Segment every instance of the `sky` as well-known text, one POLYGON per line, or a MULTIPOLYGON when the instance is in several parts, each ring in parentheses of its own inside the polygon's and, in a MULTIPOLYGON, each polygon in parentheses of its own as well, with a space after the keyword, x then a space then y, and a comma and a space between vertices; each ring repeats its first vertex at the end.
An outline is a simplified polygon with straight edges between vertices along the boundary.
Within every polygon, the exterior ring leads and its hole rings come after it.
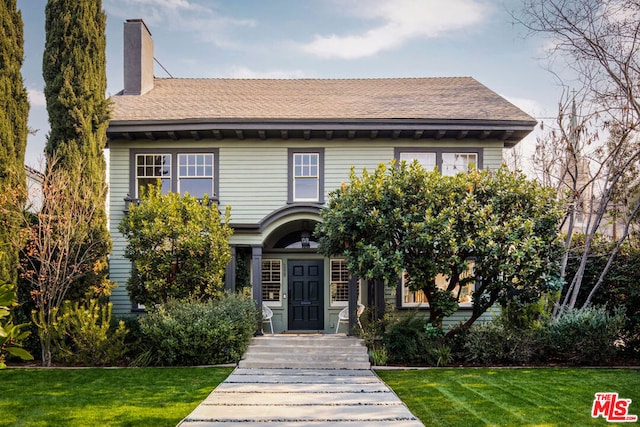
MULTIPOLYGON (((370 78, 471 76, 545 124, 552 123, 563 90, 547 68, 544 49, 549 40, 528 36, 524 28, 514 23, 513 15, 522 6, 518 0, 103 0, 102 5, 107 17, 107 97, 123 90, 123 25, 126 19, 143 19, 152 34, 156 58, 168 72, 155 64, 156 77, 249 78, 370 78)), ((31 104, 29 127, 37 131, 28 139, 25 163, 39 169, 49 128, 43 91, 42 62, 45 38, 44 10, 47 0, 17 0, 24 22, 25 54, 23 76, 31 104)), ((525 158, 532 149, 535 139, 534 133, 518 145, 525 158)))

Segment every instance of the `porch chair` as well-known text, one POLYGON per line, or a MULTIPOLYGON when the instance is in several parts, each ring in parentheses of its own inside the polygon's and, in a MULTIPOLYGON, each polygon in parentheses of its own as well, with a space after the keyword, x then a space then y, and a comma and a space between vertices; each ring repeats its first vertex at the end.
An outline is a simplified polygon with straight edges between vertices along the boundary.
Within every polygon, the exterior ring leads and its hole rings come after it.
MULTIPOLYGON (((348 306, 341 310, 338 317, 338 321, 336 325, 336 329, 335 333, 337 334, 341 323, 346 323, 348 326, 349 320, 349 310, 348 306)), ((357 312, 357 322, 362 330, 362 326, 359 319, 360 316, 363 312, 366 307, 362 304, 358 303, 357 312)))
POLYGON ((273 313, 271 309, 267 306, 263 304, 262 307, 262 322, 269 322, 271 330, 271 334, 274 335, 274 330, 272 320, 273 313))

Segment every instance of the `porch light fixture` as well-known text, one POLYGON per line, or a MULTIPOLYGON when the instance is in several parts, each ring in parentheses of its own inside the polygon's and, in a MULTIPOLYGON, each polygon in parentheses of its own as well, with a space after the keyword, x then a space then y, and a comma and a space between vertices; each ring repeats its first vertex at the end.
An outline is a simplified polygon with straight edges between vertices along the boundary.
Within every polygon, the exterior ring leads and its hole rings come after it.
POLYGON ((301 247, 304 248, 310 248, 310 233, 307 231, 302 231, 301 234, 300 238, 301 240, 301 247))

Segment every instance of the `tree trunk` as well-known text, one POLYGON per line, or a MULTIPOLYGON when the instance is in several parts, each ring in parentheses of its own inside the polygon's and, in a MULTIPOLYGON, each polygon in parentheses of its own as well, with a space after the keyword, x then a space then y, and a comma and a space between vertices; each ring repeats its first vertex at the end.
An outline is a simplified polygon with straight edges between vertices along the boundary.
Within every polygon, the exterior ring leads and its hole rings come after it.
POLYGON ((622 244, 626 239, 628 235, 631 223, 634 218, 640 210, 640 201, 639 199, 632 213, 625 224, 625 228, 623 234, 617 243, 613 251, 610 255, 607 263, 600 275, 597 282, 591 290, 585 302, 585 306, 590 303, 598 288, 600 287, 609 271, 617 255, 622 244))

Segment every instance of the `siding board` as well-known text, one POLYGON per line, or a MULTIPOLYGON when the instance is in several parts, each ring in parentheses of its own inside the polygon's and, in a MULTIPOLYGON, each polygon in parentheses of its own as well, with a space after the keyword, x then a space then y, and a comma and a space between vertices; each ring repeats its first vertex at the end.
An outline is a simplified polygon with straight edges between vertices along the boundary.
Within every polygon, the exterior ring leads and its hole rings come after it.
MULTIPOLYGON (((130 314, 131 304, 125 291, 131 263, 122 255, 127 242, 116 229, 124 216, 125 204, 124 199, 130 191, 130 149, 155 148, 159 151, 180 148, 219 148, 219 197, 221 210, 231 205, 231 222, 241 224, 257 224, 274 211, 287 206, 288 194, 288 148, 308 149, 324 148, 324 184, 326 201, 329 193, 348 181, 352 165, 358 175, 364 169, 373 170, 381 163, 388 163, 393 159, 395 147, 436 148, 483 147, 483 167, 493 169, 498 168, 502 163, 503 142, 497 141, 407 139, 387 140, 346 139, 282 140, 231 140, 203 139, 205 140, 111 141, 109 150, 110 190, 109 202, 110 206, 109 227, 113 241, 113 250, 110 261, 110 277, 118 286, 113 292, 114 314, 130 314)), ((236 234, 230 239, 233 244, 253 244, 262 241, 263 236, 248 234, 236 234)), ((455 315, 451 322, 457 322, 455 315)))

